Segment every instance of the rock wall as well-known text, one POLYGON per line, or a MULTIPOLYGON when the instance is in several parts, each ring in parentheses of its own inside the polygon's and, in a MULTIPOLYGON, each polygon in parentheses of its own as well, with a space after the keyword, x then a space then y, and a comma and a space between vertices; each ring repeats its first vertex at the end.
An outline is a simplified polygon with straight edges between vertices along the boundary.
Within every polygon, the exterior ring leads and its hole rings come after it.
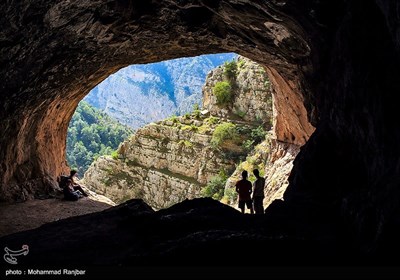
POLYGON ((138 130, 130 139, 123 142, 119 147, 117 160, 110 157, 101 157, 92 164, 84 176, 84 184, 90 189, 107 196, 118 203, 134 198, 140 198, 156 209, 164 208, 188 198, 201 197, 201 189, 215 176, 222 170, 232 172, 239 157, 244 155, 242 150, 233 150, 227 151, 213 149, 210 145, 212 134, 218 124, 224 121, 214 118, 218 122, 211 124, 207 122, 211 119, 202 115, 197 119, 192 119, 181 117, 150 124, 138 130))
POLYGON ((232 104, 228 107, 219 107, 213 91, 213 87, 216 81, 226 80, 223 65, 210 72, 203 88, 204 95, 203 106, 213 114, 224 117, 241 112, 245 113, 242 119, 255 123, 263 119, 263 127, 267 130, 271 129, 267 135, 266 139, 247 155, 246 160, 240 163, 228 179, 225 188, 225 192, 231 198, 224 202, 233 206, 237 206, 236 195, 234 189, 235 183, 241 179, 241 171, 248 170, 252 182, 255 179, 251 172, 255 168, 259 169, 266 180, 264 205, 265 209, 276 199, 283 200, 283 195, 289 183, 288 178, 293 166, 293 161, 300 149, 306 142, 315 129, 308 121, 306 117, 306 110, 301 96, 297 94, 298 86, 293 82, 284 80, 274 69, 266 68, 266 70, 260 65, 240 55, 237 59, 237 77, 234 81, 237 87, 237 92, 233 98, 232 104))
POLYGON ((225 185, 225 192, 227 199, 223 202, 237 208, 237 195, 235 191, 235 185, 237 181, 241 179, 241 173, 243 170, 247 170, 249 174, 249 181, 254 182, 255 178, 251 171, 257 168, 260 172, 260 176, 264 177, 266 181, 264 192, 265 197, 263 201, 264 208, 266 208, 276 200, 282 201, 284 197, 284 193, 289 184, 288 178, 293 167, 293 162, 300 149, 300 146, 290 143, 282 142, 275 139, 272 130, 267 134, 266 139, 259 144, 247 155, 245 160, 241 161, 237 166, 235 170, 228 179, 225 185))
POLYGON ((89 189, 102 194, 112 199, 117 203, 121 203, 132 198, 140 198, 148 202, 153 209, 162 209, 184 200, 194 198, 200 196, 200 184, 194 180, 172 173, 165 169, 161 170, 154 168, 147 168, 137 165, 133 165, 120 160, 109 157, 100 157, 93 163, 91 167, 85 174, 83 182, 89 189))
POLYGON ((218 106, 216 97, 212 90, 217 82, 229 80, 226 76, 224 65, 218 67, 209 72, 205 83, 203 87, 203 92, 202 107, 210 112, 210 114, 216 116, 224 118, 239 118, 247 122, 262 123, 265 129, 269 130, 272 126, 272 104, 270 83, 265 70, 262 66, 249 59, 239 55, 235 61, 236 65, 236 75, 230 82, 233 88, 233 94, 232 99, 228 106, 218 106))
POLYGON ((291 173, 293 166, 293 162, 295 158, 300 150, 300 146, 293 144, 289 143, 281 142, 275 139, 271 138, 269 142, 269 148, 270 146, 267 162, 266 160, 265 176, 266 180, 265 193, 264 205, 266 209, 272 202, 274 202, 276 199, 283 200, 285 192, 289 184, 289 180, 288 179, 291 173))

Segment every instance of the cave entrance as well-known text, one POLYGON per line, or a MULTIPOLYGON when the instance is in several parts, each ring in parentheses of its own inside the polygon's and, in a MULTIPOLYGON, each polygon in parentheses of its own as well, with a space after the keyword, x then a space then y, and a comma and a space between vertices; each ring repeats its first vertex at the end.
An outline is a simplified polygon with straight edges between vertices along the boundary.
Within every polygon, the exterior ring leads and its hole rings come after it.
POLYGON ((102 155, 110 155, 117 149, 119 144, 137 129, 152 122, 163 120, 173 115, 180 116, 193 111, 194 106, 200 107, 202 96, 202 89, 208 72, 214 68, 237 57, 236 53, 221 53, 176 59, 153 63, 131 65, 123 68, 108 77, 89 92, 79 104, 70 122, 67 140, 67 160, 70 167, 76 169, 83 176, 93 160, 102 155))
POLYGON ((132 198, 140 198, 156 209, 168 207, 187 198, 208 196, 233 206, 237 205, 234 184, 240 178, 241 170, 247 170, 251 176, 254 168, 261 170, 261 175, 268 177, 266 206, 275 199, 282 198, 293 159, 297 154, 299 146, 306 141, 307 135, 300 128, 296 131, 290 131, 290 142, 277 141, 277 133, 285 136, 285 132, 272 129, 282 120, 286 128, 291 121, 272 113, 273 93, 280 95, 275 106, 282 112, 297 111, 295 116, 301 116, 306 110, 289 94, 290 86, 272 69, 266 68, 245 57, 232 53, 221 53, 141 65, 133 65, 123 68, 100 83, 81 101, 70 123, 67 140, 67 158, 70 167, 76 169, 83 178, 82 183, 92 191, 106 196, 118 204, 132 198), (235 133, 215 146, 216 130, 228 133, 230 124, 234 129, 235 133), (273 167, 274 162, 283 158, 285 162, 277 168, 273 167), (118 145, 136 130, 136 136, 120 145, 118 145), (274 88, 268 75, 272 76, 273 82, 284 88, 274 88), (230 95, 215 95, 215 91, 230 95), (274 172, 265 172, 272 168, 274 172), (110 116, 118 122, 111 121, 110 116))
MULTIPOLYGON (((127 5, 120 1, 113 1, 109 3, 87 3, 80 5, 65 2, 48 5, 36 5, 30 11, 37 9, 37 15, 25 17, 26 22, 20 22, 21 18, 6 18, 8 32, 13 35, 17 29, 33 36, 12 37, 14 41, 6 44, 2 48, 8 68, 4 70, 2 89, 3 104, 1 128, 3 133, 0 154, 3 161, 1 166, 0 199, 6 201, 25 200, 40 194, 46 194, 57 188, 57 176, 69 171, 65 153, 67 129, 73 114, 79 103, 93 87, 121 68, 134 64, 150 63, 174 58, 201 55, 207 53, 220 53, 233 52, 244 56, 264 66, 271 79, 271 83, 277 91, 275 105, 278 113, 274 125, 274 132, 278 141, 303 144, 314 129, 307 120, 316 118, 312 117, 314 103, 313 91, 303 75, 313 76, 311 53, 312 42, 308 36, 315 33, 307 28, 315 25, 300 25, 292 16, 284 16, 307 8, 295 3, 241 3, 221 1, 214 2, 204 1, 199 5, 173 3, 169 1, 154 1, 143 3, 131 3, 127 5), (19 77, 18 83, 14 77, 19 77)), ((21 14, 20 6, 12 6, 16 14, 21 14)))

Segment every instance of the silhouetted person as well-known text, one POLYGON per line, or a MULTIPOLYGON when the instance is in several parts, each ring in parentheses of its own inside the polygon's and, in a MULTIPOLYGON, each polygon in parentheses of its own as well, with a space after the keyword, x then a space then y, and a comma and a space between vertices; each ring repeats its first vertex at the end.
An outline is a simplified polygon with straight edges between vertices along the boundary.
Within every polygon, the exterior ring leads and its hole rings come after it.
POLYGON ((254 214, 253 209, 251 196, 252 190, 252 186, 251 182, 247 180, 248 174, 248 172, 244 170, 242 173, 242 179, 237 182, 235 186, 236 186, 236 192, 238 192, 239 200, 238 205, 241 210, 242 213, 245 213, 245 204, 249 210, 250 209, 251 214, 254 214))
POLYGON ((79 191, 75 191, 73 187, 73 184, 71 179, 68 179, 66 184, 63 189, 64 197, 67 200, 73 201, 77 201, 80 198, 79 191))
POLYGON ((255 214, 262 214, 264 213, 264 209, 263 204, 264 196, 265 178, 264 178, 259 175, 259 170, 254 168, 253 173, 256 178, 256 180, 253 184, 253 201, 255 214))
POLYGON ((86 196, 87 198, 88 194, 82 189, 81 185, 78 184, 74 179, 77 174, 77 171, 76 170, 72 170, 70 171, 70 175, 69 177, 72 181, 72 186, 75 191, 78 191, 82 193, 82 195, 86 196))

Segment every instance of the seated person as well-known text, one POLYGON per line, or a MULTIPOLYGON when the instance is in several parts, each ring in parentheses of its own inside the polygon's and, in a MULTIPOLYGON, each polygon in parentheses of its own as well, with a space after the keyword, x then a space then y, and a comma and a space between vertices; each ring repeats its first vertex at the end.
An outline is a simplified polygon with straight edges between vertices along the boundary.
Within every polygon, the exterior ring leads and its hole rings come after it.
POLYGON ((66 185, 65 185, 63 190, 64 196, 65 199, 68 200, 73 201, 77 201, 81 196, 81 194, 79 192, 79 191, 74 190, 71 179, 68 179, 66 185))
POLYGON ((76 179, 74 179, 77 174, 77 171, 76 170, 72 170, 70 171, 70 175, 69 177, 72 182, 72 186, 75 191, 78 191, 83 194, 82 195, 87 197, 89 195, 82 189, 81 185, 78 184, 75 180, 76 179))

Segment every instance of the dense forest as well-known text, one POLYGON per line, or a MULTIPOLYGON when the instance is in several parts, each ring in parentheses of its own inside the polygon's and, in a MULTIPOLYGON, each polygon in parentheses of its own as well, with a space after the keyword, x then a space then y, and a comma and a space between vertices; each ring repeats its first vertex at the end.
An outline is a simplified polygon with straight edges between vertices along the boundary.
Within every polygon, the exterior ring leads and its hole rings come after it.
POLYGON ((78 106, 70 122, 67 137, 67 160, 70 167, 78 170, 78 173, 82 176, 94 160, 99 156, 113 153, 117 149, 119 144, 133 133, 133 129, 121 124, 100 110, 93 107, 85 101, 81 101, 78 106))

